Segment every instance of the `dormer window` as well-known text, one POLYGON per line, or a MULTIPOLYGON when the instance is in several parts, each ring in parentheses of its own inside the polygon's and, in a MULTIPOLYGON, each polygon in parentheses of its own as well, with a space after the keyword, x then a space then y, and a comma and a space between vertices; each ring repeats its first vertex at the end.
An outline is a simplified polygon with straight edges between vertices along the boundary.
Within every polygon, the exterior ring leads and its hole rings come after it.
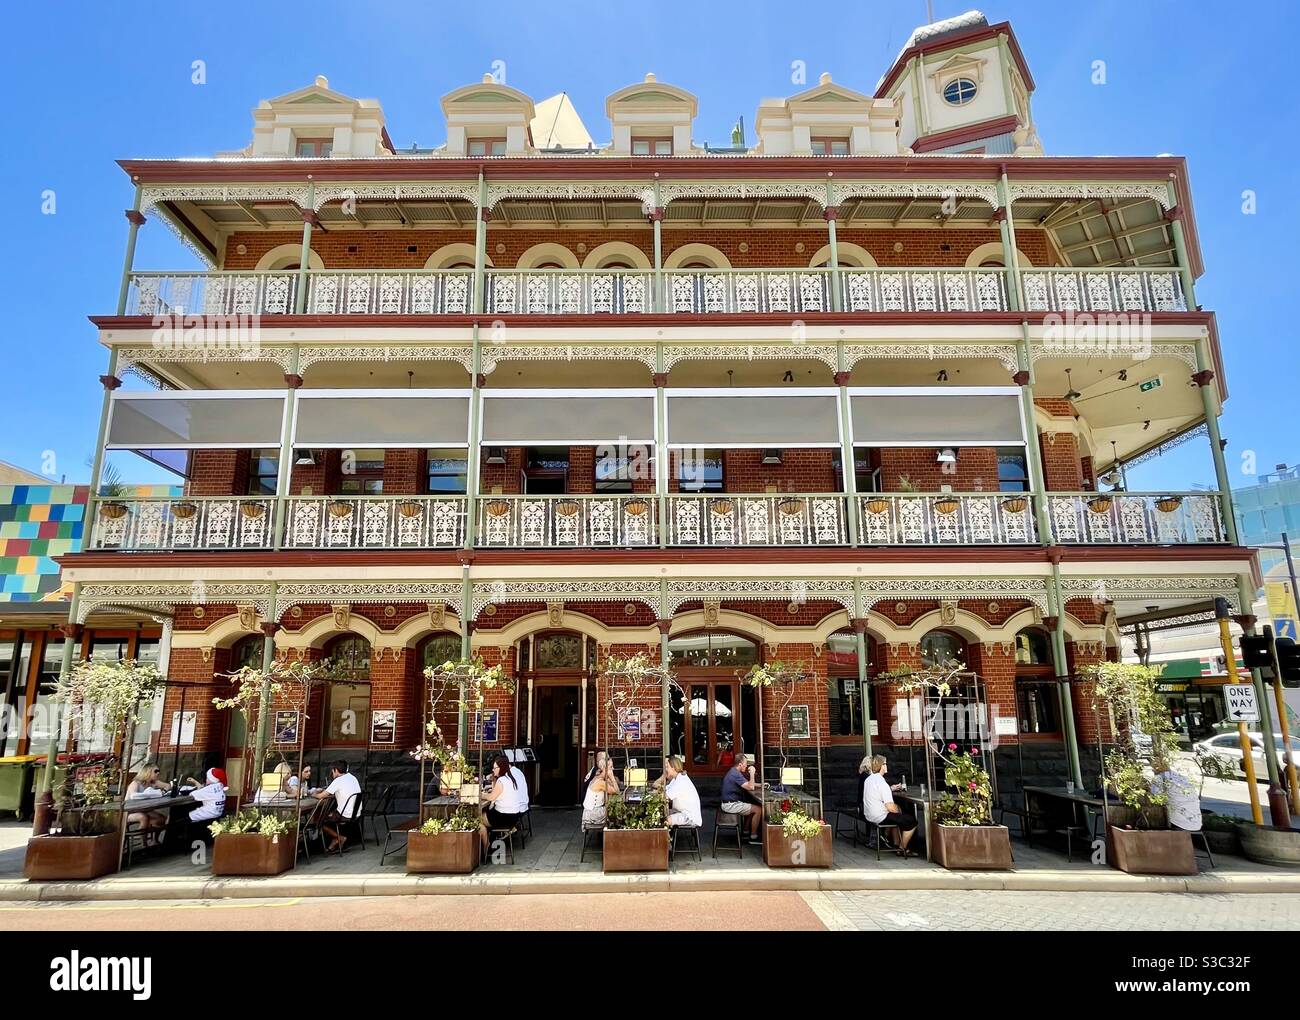
POLYGON ((671 137, 654 138, 650 137, 633 137, 631 141, 631 151, 633 156, 672 156, 672 141, 671 137))
POLYGON ((295 142, 295 156, 305 158, 328 158, 332 155, 333 138, 297 138, 295 142))
POLYGON ((467 155, 471 157, 502 156, 506 155, 506 140, 503 136, 498 138, 471 138, 467 140, 467 155))
POLYGON ((942 93, 943 99, 949 104, 955 106, 966 105, 975 98, 977 91, 977 84, 969 78, 959 77, 947 83, 944 87, 942 93))
POLYGON ((816 155, 849 155, 849 140, 844 138, 818 137, 814 136, 811 140, 811 152, 816 155))

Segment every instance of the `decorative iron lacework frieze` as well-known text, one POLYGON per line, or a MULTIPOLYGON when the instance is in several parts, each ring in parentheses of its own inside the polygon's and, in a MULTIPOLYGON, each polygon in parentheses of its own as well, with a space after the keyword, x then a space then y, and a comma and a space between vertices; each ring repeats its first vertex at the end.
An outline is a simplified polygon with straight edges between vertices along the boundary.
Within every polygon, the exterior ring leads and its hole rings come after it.
POLYGON ((322 361, 364 362, 425 361, 449 361, 461 364, 468 371, 472 371, 473 354, 471 345, 400 345, 378 344, 352 345, 339 344, 304 346, 300 348, 298 369, 301 374, 311 365, 322 361))
MULTIPOLYGON (((1194 613, 1165 618, 1155 621, 1151 621, 1150 632, 1156 632, 1187 627, 1199 627, 1215 622, 1216 618, 1213 612, 1194 613)), ((1126 624, 1121 626, 1121 632, 1125 637, 1136 638, 1139 624, 1126 624)))
POLYGON ((458 614, 463 587, 460 582, 313 582, 281 584, 278 589, 276 603, 277 619, 282 619, 285 613, 295 605, 320 603, 327 604, 398 603, 441 603, 458 614))
POLYGON ((1225 598, 1234 610, 1239 605, 1238 578, 1230 576, 1125 576, 1121 577, 1070 577, 1062 579, 1061 585, 1064 598, 1087 598, 1095 601, 1134 602, 1167 599, 1202 599, 1225 598))
POLYGON ((1145 198, 1154 201, 1167 210, 1170 206, 1169 190, 1166 184, 1154 182, 1084 183, 1049 182, 1037 182, 1009 183, 1009 197, 1014 202, 1017 198, 1096 199, 1145 198))
MULTIPOLYGON (((745 199, 778 198, 808 198, 824 208, 827 202, 827 186, 825 182, 813 180, 789 180, 777 182, 737 182, 713 181, 701 183, 662 183, 659 192, 661 205, 666 206, 676 198, 722 198, 745 199)), ((653 202, 653 189, 649 199, 653 202)))
POLYGON ((834 183, 835 200, 839 202, 849 198, 896 198, 923 199, 972 198, 982 200, 995 209, 1000 205, 997 185, 993 183, 960 181, 843 181, 836 179, 834 183))
POLYGON ((652 186, 642 182, 631 181, 621 182, 555 182, 490 184, 487 188, 486 207, 490 209, 503 199, 638 199, 646 210, 654 205, 654 191, 652 186))
POLYGON ((476 182, 407 182, 403 183, 362 184, 318 184, 315 191, 313 209, 318 211, 330 201, 356 199, 362 200, 447 199, 459 199, 475 205, 478 199, 478 186, 476 182))
POLYGON ((270 613, 271 586, 267 584, 250 584, 231 582, 177 582, 104 584, 90 583, 83 585, 78 600, 77 623, 84 623, 94 610, 112 606, 132 610, 168 610, 177 605, 192 605, 245 603, 255 607, 260 617, 267 618, 270 613))
POLYGON ((277 364, 285 371, 290 371, 292 349, 286 346, 264 345, 212 347, 199 344, 194 346, 183 345, 179 346, 166 345, 143 347, 121 347, 117 349, 119 369, 134 370, 143 365, 252 362, 265 362, 277 364))
POLYGON ((481 345, 482 370, 484 374, 491 374, 502 361, 566 361, 589 360, 632 360, 642 362, 653 372, 656 365, 656 351, 653 345, 588 344, 581 345, 565 344, 500 344, 487 341, 481 345))
POLYGON ((653 581, 504 581, 476 582, 473 586, 472 616, 476 621, 485 607, 491 604, 515 602, 564 602, 587 601, 616 602, 641 602, 657 615, 659 610, 659 584, 653 581))
MULTIPOLYGON (((1197 371, 1196 349, 1194 344, 1172 343, 1150 343, 1140 345, 1144 360, 1161 357, 1174 358, 1186 364, 1192 373, 1197 371)), ((1031 346, 1031 360, 1036 363, 1040 361, 1056 359, 1065 359, 1078 360, 1082 353, 1088 353, 1077 348, 1047 346, 1037 343, 1031 346)), ((1098 328, 1097 353, 1110 353, 1106 346, 1108 342, 1104 325, 1098 328)), ((1133 353, 1137 353, 1136 346, 1138 341, 1134 339, 1135 348, 1133 353)))
POLYGON ((1124 461, 1125 468, 1130 468, 1145 463, 1150 460, 1160 457, 1164 452, 1197 438, 1208 436, 1208 426, 1204 422, 1197 426, 1165 441, 1130 459, 1124 461))
POLYGON ((835 601, 853 616, 855 603, 852 580, 808 580, 792 578, 786 580, 677 580, 668 582, 668 609, 670 614, 675 613, 684 602, 702 599, 753 601, 768 600, 802 604, 811 601, 835 601))
POLYGON ((896 343, 844 344, 845 369, 850 371, 860 360, 892 358, 930 360, 943 359, 988 358, 996 359, 1012 374, 1018 371, 1017 350, 1015 344, 959 343, 896 343))
POLYGON ((875 579, 863 585, 862 598, 864 613, 878 602, 892 600, 1005 599, 1023 599, 1040 609, 1046 615, 1048 611, 1046 580, 1039 578, 983 578, 955 579, 935 577, 919 578, 875 579))
POLYGON ((837 369, 837 353, 834 345, 802 343, 791 341, 786 343, 766 344, 695 344, 665 345, 663 349, 664 359, 664 371, 669 371, 677 362, 692 360, 766 360, 798 358, 806 358, 821 361, 833 370, 837 369))

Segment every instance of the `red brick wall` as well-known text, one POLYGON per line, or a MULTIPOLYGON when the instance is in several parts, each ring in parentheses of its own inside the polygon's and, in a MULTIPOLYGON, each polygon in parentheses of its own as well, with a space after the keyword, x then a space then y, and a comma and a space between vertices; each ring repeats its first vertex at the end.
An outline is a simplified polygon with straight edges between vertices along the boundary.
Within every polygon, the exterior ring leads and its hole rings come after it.
POLYGON ((336 449, 315 451, 316 464, 312 465, 293 465, 291 469, 289 490, 291 495, 302 495, 306 489, 310 489, 313 496, 336 494, 339 489, 341 478, 341 451, 336 449))
POLYGON ((385 495, 409 495, 421 493, 425 490, 426 454, 423 449, 387 449, 385 453, 383 482, 385 495))
POLYGON ((724 486, 726 491, 738 493, 761 493, 767 491, 767 486, 774 485, 777 491, 815 493, 837 491, 837 473, 833 465, 833 451, 826 449, 786 449, 781 452, 782 461, 780 465, 764 466, 761 462, 764 451, 755 449, 727 449, 723 453, 724 486))
POLYGON ((1013 744, 1018 742, 1018 723, 1016 727, 1016 734, 997 734, 995 721, 998 717, 1016 719, 1018 715, 1015 680, 1016 676, 1016 665, 1013 647, 1004 650, 1001 644, 987 645, 972 643, 968 648, 969 666, 982 677, 985 689, 985 697, 989 712, 988 721, 990 739, 998 744, 1013 744))
MULTIPOLYGON (((1079 682, 1071 685, 1073 696, 1073 708, 1078 742, 1081 748, 1088 747, 1095 749, 1099 730, 1103 740, 1110 742, 1114 739, 1112 723, 1108 711, 1103 705, 1094 710, 1092 703, 1094 684, 1089 682, 1079 682)), ((1086 649, 1075 642, 1067 642, 1066 648, 1070 674, 1077 674, 1087 666, 1104 660, 1105 656, 1090 646, 1086 649)))
POLYGON ((938 492, 945 483, 957 492, 994 490, 998 489, 998 469, 996 448, 988 447, 956 449, 957 461, 955 465, 940 465, 936 459, 939 450, 932 448, 884 448, 880 450, 881 480, 884 491, 898 491, 900 475, 906 475, 918 492, 938 492))
POLYGON ((1042 433, 1039 438, 1042 457, 1045 487, 1050 491, 1080 491, 1083 487, 1083 475, 1076 437, 1068 432, 1055 433, 1042 433))
MULTIPOLYGON (((473 230, 313 231, 311 246, 327 268, 422 268, 433 253, 449 243, 474 244, 473 230)), ((807 265, 812 256, 829 241, 824 223, 798 229, 703 229, 666 227, 663 233, 664 258, 683 245, 701 243, 720 249, 734 267, 807 265)), ((863 230, 840 227, 839 241, 860 245, 882 266, 961 266, 976 247, 1000 240, 997 229, 954 229, 863 230), (901 242, 902 252, 893 250, 901 242)), ((488 253, 494 267, 514 267, 525 250, 542 243, 557 243, 571 250, 580 265, 588 252, 605 243, 617 240, 640 248, 649 261, 653 254, 653 235, 649 225, 606 230, 509 229, 488 225, 488 253)), ((234 233, 227 241, 224 269, 253 269, 265 253, 284 244, 301 244, 298 231, 265 233, 234 233)), ((1042 231, 1019 230, 1016 243, 1037 266, 1047 265, 1050 256, 1042 231)))
POLYGON ((190 477, 186 485, 186 494, 194 496, 215 496, 247 493, 251 455, 250 450, 224 450, 208 449, 192 451, 190 459, 190 477))
POLYGON ((399 657, 395 661, 392 649, 382 649, 382 658, 376 658, 372 652, 371 671, 371 712, 394 709, 397 714, 395 745, 375 745, 386 750, 409 750, 419 742, 419 730, 422 719, 422 707, 420 702, 423 680, 415 649, 401 649, 399 657))
POLYGON ((174 682, 166 691, 161 728, 159 732, 157 751, 161 753, 175 750, 171 740, 172 713, 181 710, 183 699, 185 712, 196 712, 194 745, 181 747, 181 751, 223 751, 229 723, 229 710, 219 710, 211 703, 214 697, 227 695, 228 684, 214 685, 216 675, 228 672, 230 651, 226 649, 216 649, 209 661, 204 662, 201 648, 172 648, 168 665, 168 679, 174 682), (194 684, 183 688, 180 684, 194 684))

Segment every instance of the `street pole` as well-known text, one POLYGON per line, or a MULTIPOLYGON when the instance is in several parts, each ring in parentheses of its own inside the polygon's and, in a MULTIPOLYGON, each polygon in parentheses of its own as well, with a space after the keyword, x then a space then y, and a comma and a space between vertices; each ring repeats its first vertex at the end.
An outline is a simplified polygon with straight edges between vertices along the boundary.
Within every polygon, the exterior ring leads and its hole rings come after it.
POLYGON ((1300 613, 1300 594, 1297 594, 1297 585, 1295 567, 1291 553, 1291 549, 1287 532, 1283 530, 1281 534, 1282 548, 1285 554, 1290 582, 1292 602, 1300 613))
MULTIPOLYGON (((1257 786, 1253 758, 1253 751, 1246 723, 1238 720, 1237 725, 1253 820, 1257 826, 1264 824, 1257 786)), ((1233 677, 1236 658, 1229 628, 1229 608, 1226 599, 1218 598, 1215 601, 1215 614, 1219 629, 1221 645, 1227 665, 1228 676, 1233 677)))
MULTIPOLYGON (((1286 765, 1285 772, 1289 795, 1291 813, 1300 814, 1300 788, 1297 784, 1296 768, 1292 758, 1289 726, 1286 716, 1283 690, 1281 680, 1281 671, 1271 626, 1264 625, 1261 632, 1267 641, 1273 675, 1272 686, 1278 714, 1278 722, 1281 733, 1286 765)), ((1266 741, 1266 754, 1270 743, 1271 739, 1266 741)))

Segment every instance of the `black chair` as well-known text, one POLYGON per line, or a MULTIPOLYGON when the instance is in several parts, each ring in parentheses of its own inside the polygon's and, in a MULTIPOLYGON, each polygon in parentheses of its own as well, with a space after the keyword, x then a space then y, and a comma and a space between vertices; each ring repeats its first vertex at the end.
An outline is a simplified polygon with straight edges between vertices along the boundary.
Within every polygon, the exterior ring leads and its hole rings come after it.
POLYGON ((684 832, 688 841, 681 849, 686 853, 694 853, 698 862, 702 860, 702 851, 700 837, 700 827, 695 825, 675 825, 671 827, 670 859, 674 859, 679 848, 678 841, 684 832))
POLYGON ((526 849, 527 839, 532 838, 533 834, 531 819, 531 804, 529 804, 524 811, 519 816, 517 827, 521 842, 521 849, 526 849))
POLYGON ((1192 841, 1194 857, 1196 854, 1196 848, 1198 841, 1205 852, 1209 865, 1211 869, 1215 868, 1214 858, 1205 833, 1202 829, 1194 831, 1188 831, 1192 841))
POLYGON ((508 860, 512 866, 515 862, 513 851, 513 837, 519 833, 520 822, 517 817, 515 821, 505 826, 497 828, 489 826, 488 835, 488 844, 483 856, 485 861, 490 860, 491 849, 499 842, 504 841, 507 850, 508 860))
POLYGON ((589 837, 595 835, 596 848, 592 851, 597 855, 603 857, 603 836, 604 826, 595 826, 581 825, 582 845, 580 855, 580 863, 585 862, 585 854, 588 848, 589 837))
MULTIPOLYGON (((743 825, 746 815, 728 813, 717 807, 715 814, 715 821, 712 842, 712 857, 716 859, 719 848, 719 835, 724 830, 731 830, 735 835, 736 843, 734 848, 738 855, 743 858, 743 825)), ((732 847, 721 847, 728 850, 733 849, 732 847)))
POLYGON ((1033 846, 1032 831, 1030 823, 1034 816, 1030 812, 1027 807, 1019 808, 1005 800, 1000 800, 993 809, 997 816, 997 823, 1005 826, 1005 817, 1009 815, 1016 819, 1020 837, 1024 839, 1028 845, 1033 846))
POLYGON ((304 855, 310 864, 310 841, 315 840, 323 842, 320 826, 327 816, 329 807, 331 803, 328 799, 320 799, 307 811, 300 814, 297 839, 297 851, 304 855))
POLYGON ((843 837, 848 836, 852 841, 852 845, 855 849, 860 839, 865 843, 869 841, 869 832, 864 832, 863 827, 867 823, 860 807, 854 806, 835 807, 835 821, 833 831, 833 836, 843 837), (846 818, 849 822, 849 828, 847 833, 844 824, 846 818))
POLYGON ((382 822, 384 837, 381 853, 381 866, 385 865, 387 856, 400 852, 406 848, 410 831, 419 825, 419 818, 410 818, 393 823, 390 816, 395 801, 394 788, 390 786, 382 790, 378 803, 371 813, 372 831, 377 847, 379 843, 378 823, 382 822), (390 845, 396 837, 400 841, 390 849, 390 845))
POLYGON ((370 823, 372 837, 376 845, 379 845, 379 831, 378 827, 381 821, 385 821, 387 814, 391 811, 395 798, 395 788, 391 785, 382 788, 376 801, 365 813, 365 820, 370 823))
POLYGON ((875 823, 863 817, 862 821, 866 827, 868 848, 874 847, 877 861, 880 862, 882 852, 895 853, 904 858, 907 854, 902 845, 902 832, 898 824, 883 824, 875 823), (885 845, 885 834, 887 830, 893 832, 893 845, 885 845))
MULTIPOLYGON (((351 837, 354 833, 362 848, 365 849, 365 808, 366 796, 364 791, 358 791, 350 796, 344 803, 341 814, 338 831, 341 836, 351 837)), ((346 841, 342 850, 348 849, 346 841)))

